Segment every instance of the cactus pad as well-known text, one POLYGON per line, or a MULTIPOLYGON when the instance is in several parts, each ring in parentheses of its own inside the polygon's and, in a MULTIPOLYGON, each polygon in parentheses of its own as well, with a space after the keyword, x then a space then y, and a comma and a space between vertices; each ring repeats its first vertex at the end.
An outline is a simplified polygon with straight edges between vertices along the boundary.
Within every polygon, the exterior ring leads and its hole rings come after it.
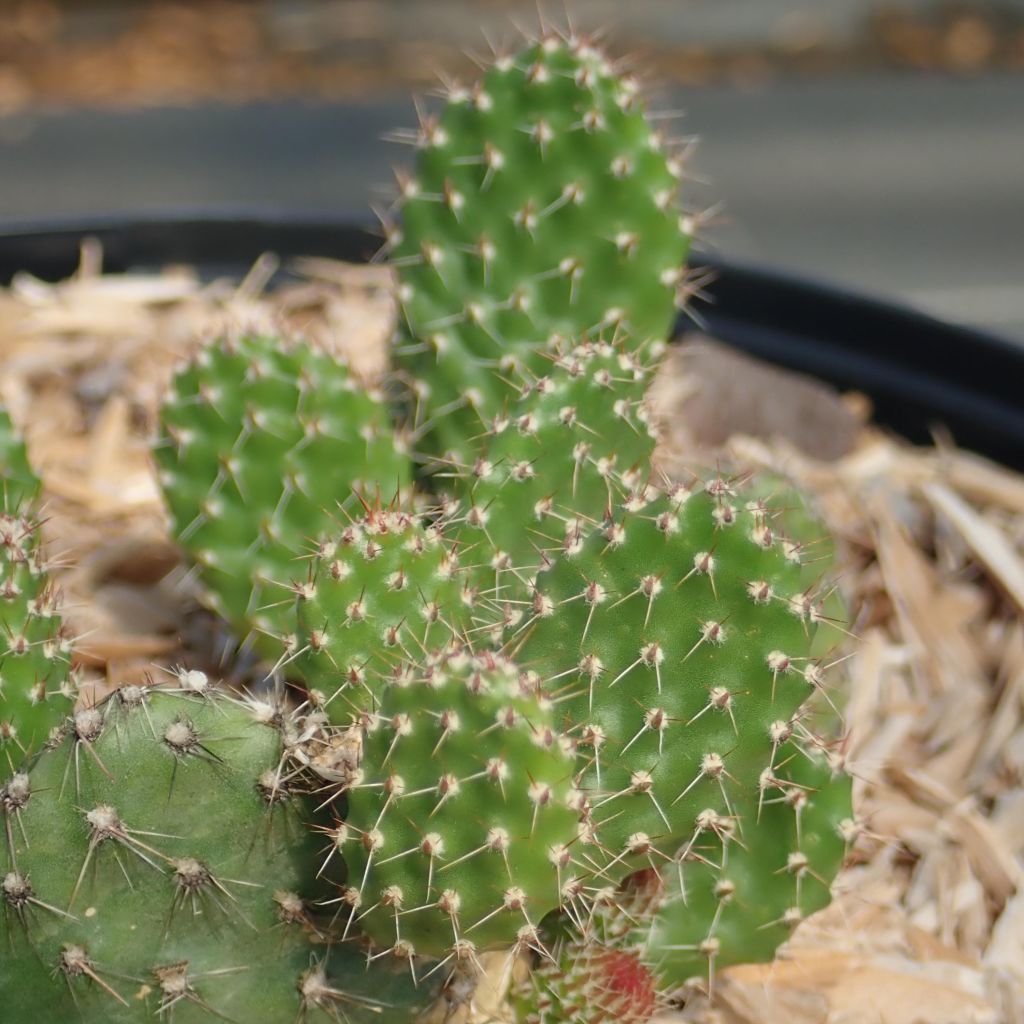
POLYGON ((405 945, 424 955, 466 955, 476 949, 537 943, 536 924, 561 901, 560 884, 577 831, 572 754, 551 724, 552 712, 511 664, 497 654, 447 654, 432 656, 421 666, 400 668, 385 691, 365 739, 362 780, 349 791, 348 842, 345 848, 353 913, 374 941, 387 948, 405 945))
POLYGON ((353 500, 353 492, 381 492, 389 498, 409 484, 410 460, 397 448, 382 397, 366 389, 332 356, 303 343, 286 343, 276 337, 244 336, 212 345, 176 376, 162 412, 162 438, 155 452, 175 534, 191 559, 199 566, 209 603, 243 637, 253 634, 267 657, 278 658, 294 628, 294 602, 283 585, 306 576, 306 564, 300 561, 335 524, 339 505, 353 500))
POLYGON ((649 375, 638 354, 608 343, 585 343, 562 355, 552 355, 547 374, 523 388, 519 401, 494 421, 484 453, 461 476, 466 497, 460 540, 473 554, 467 558, 497 571, 496 589, 503 592, 509 568, 514 576, 530 582, 544 560, 543 551, 561 546, 567 531, 585 532, 598 526, 620 500, 621 476, 646 480, 655 443, 642 400, 649 375))
POLYGON ((380 1020, 376 1004, 390 995, 368 978, 360 953, 329 957, 308 882, 315 877, 319 841, 305 827, 314 811, 281 773, 281 745, 275 730, 254 720, 246 707, 206 691, 165 692, 129 687, 95 708, 77 712, 67 738, 4 786, 2 804, 7 842, 0 852, 3 870, 2 935, 5 955, 0 964, 0 1000, 10 1018, 136 1024, 166 1017, 180 1024, 207 1024, 216 1020, 332 1022, 339 1018, 380 1020))
POLYGON ((688 244, 687 225, 674 206, 681 170, 648 120, 635 80, 617 75, 608 59, 588 41, 551 35, 515 56, 499 58, 473 90, 452 86, 441 117, 425 119, 419 133, 416 175, 401 181, 402 229, 391 232, 392 254, 400 275, 400 297, 412 342, 400 355, 410 376, 421 379, 422 412, 436 454, 452 448, 461 452, 510 395, 494 370, 513 377, 517 371, 544 373, 543 347, 554 337, 576 338, 606 325, 626 327, 638 343, 667 338, 674 320, 677 291, 688 244))
POLYGON ((676 986, 732 964, 768 961, 801 921, 830 902, 832 882, 858 829, 852 814, 850 778, 836 775, 824 752, 813 748, 804 750, 791 740, 778 751, 777 767, 763 776, 755 790, 732 806, 732 816, 705 814, 706 828, 696 832, 677 855, 677 864, 662 870, 667 883, 666 901, 642 936, 649 964, 666 984, 676 986))
POLYGON ((808 657, 816 617, 815 594, 804 591, 797 547, 783 538, 776 512, 759 500, 745 503, 739 482, 716 477, 691 489, 678 484, 662 497, 633 493, 602 530, 583 541, 568 535, 560 559, 538 577, 531 621, 523 627, 519 657, 524 666, 537 672, 557 704, 561 723, 588 761, 581 785, 589 798, 593 837, 612 859, 605 871, 620 877, 652 857, 667 856, 691 835, 701 813, 709 806, 729 808, 776 762, 779 747, 794 731, 793 716, 821 679, 818 665, 808 657))

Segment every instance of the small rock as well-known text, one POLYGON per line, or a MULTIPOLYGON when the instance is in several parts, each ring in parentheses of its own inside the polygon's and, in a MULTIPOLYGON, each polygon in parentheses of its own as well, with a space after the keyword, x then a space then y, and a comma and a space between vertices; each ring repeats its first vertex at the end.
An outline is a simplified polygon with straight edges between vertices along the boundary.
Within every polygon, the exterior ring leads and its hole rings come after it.
POLYGON ((671 447, 718 448, 735 435, 746 435, 768 441, 782 439, 809 456, 826 461, 836 460, 853 449, 861 423, 850 404, 831 386, 805 375, 776 367, 702 335, 690 334, 669 355, 651 391, 651 402, 671 447))

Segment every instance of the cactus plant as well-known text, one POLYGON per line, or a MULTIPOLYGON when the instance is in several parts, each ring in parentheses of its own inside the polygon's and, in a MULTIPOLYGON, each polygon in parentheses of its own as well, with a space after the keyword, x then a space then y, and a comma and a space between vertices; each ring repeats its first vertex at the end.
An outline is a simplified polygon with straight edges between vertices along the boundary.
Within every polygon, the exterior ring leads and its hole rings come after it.
POLYGON ((819 524, 784 480, 712 474, 673 482, 654 470, 655 429, 643 401, 680 299, 691 224, 675 207, 680 168, 647 116, 635 87, 587 40, 548 34, 517 55, 498 58, 475 89, 450 86, 444 111, 420 126, 416 175, 402 181, 401 226, 389 229, 404 319, 398 367, 418 405, 409 428, 427 448, 433 499, 411 493, 412 463, 383 398, 315 345, 245 334, 208 346, 174 378, 155 453, 175 535, 199 573, 210 605, 302 689, 229 697, 197 670, 180 671, 177 688, 126 686, 98 706, 73 709, 67 646, 38 544, 38 486, 8 420, 0 414, 0 619, 8 647, 0 662, 0 943, 0 1005, 6 1018, 199 1024, 220 1020, 297 1024, 405 1020, 445 990, 450 1006, 470 996, 482 950, 531 960, 507 1008, 520 1024, 645 1024, 680 984, 731 963, 769 958, 799 920, 828 901, 831 881, 857 831, 840 757, 811 728, 809 697, 823 693, 824 631, 833 613, 832 552, 819 524))
POLYGON ((336 524, 340 507, 354 504, 354 492, 394 495, 408 488, 411 463, 390 429, 388 411, 379 394, 356 380, 345 365, 310 344, 263 335, 244 335, 211 344, 177 374, 162 411, 161 437, 154 451, 176 538, 199 568, 208 603, 243 637, 252 636, 262 653, 273 660, 283 656, 295 631, 293 600, 285 585, 306 575, 304 559, 336 524))
POLYGON ((73 705, 75 681, 71 668, 71 637, 60 617, 61 595, 49 577, 41 544, 38 499, 41 485, 30 469, 24 447, 5 411, 0 410, 0 469, 3 492, 0 496, 0 693, 0 781, 4 780, 49 738, 51 731, 63 721, 73 705))
POLYGON ((571 749, 552 727, 552 712, 527 678, 498 653, 469 654, 458 649, 433 652, 420 664, 399 665, 383 695, 366 733, 361 778, 349 789, 348 842, 343 851, 350 871, 348 890, 353 912, 368 935, 385 948, 406 947, 427 955, 465 956, 477 948, 536 945, 540 919, 562 901, 561 884, 568 870, 578 821, 571 749))
POLYGON ((626 327, 638 344, 666 338, 672 326, 690 226, 674 206, 682 169, 648 119, 635 79, 619 75, 591 40, 550 34, 514 56, 499 57, 474 89, 451 85, 442 114, 425 118, 415 136, 418 160, 414 175, 400 179, 401 227, 389 227, 392 261, 398 270, 407 342, 398 352, 404 372, 415 381, 418 425, 433 453, 455 452, 462 463, 470 462, 476 438, 512 395, 504 381, 545 372, 544 347, 554 338, 576 340, 599 327, 626 327))

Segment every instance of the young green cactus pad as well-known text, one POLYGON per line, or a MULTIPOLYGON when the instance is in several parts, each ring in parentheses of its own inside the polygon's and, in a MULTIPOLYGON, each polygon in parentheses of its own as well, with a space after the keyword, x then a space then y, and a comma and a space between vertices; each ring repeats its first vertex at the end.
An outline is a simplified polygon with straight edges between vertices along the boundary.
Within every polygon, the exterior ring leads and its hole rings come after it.
POLYGON ((409 659, 430 646, 442 646, 461 630, 464 611, 468 613, 469 594, 464 592, 456 554, 445 545, 439 529, 413 514, 391 508, 369 507, 363 515, 337 530, 322 543, 308 580, 296 585, 300 631, 295 663, 307 687, 320 689, 319 702, 334 723, 344 725, 359 717, 362 710, 374 707, 381 683, 398 659, 409 659))
POLYGON ((666 902, 637 938, 644 943, 647 960, 664 985, 675 987, 730 964, 769 961, 797 924, 830 902, 832 883, 858 830, 851 808, 851 779, 837 774, 824 752, 789 741, 779 748, 774 769, 765 772, 755 790, 736 799, 730 816, 707 809, 690 839, 677 854, 676 864, 662 870, 667 884, 666 902))
POLYGON ((350 871, 345 897, 367 934, 382 947, 433 955, 471 957, 474 949, 537 945, 536 924, 560 903, 562 882, 578 827, 571 750, 552 726, 552 712, 525 677, 499 654, 442 653, 396 670, 369 725, 364 746, 362 777, 349 791, 348 841, 343 850, 350 871))
MULTIPOLYGON (((655 442, 642 401, 649 374, 639 354, 608 343, 584 343, 563 354, 551 353, 547 374, 523 387, 519 401, 493 422, 482 455, 461 474, 465 499, 460 540, 468 550, 466 560, 495 569, 511 568, 513 575, 530 582, 544 560, 544 550, 560 547, 566 532, 596 528, 619 500, 619 476, 646 481, 655 442)), ((501 592, 503 580, 500 574, 496 585, 501 592)))
POLYGON ((307 827, 315 811, 283 774, 281 742, 276 730, 258 721, 246 705, 194 686, 186 692, 125 687, 100 706, 76 712, 65 738, 5 785, 1 802, 7 841, 1 852, 4 956, 0 963, 0 1003, 10 1020, 46 1019, 121 1024, 167 1019, 186 1024, 217 1021, 293 1021, 380 1020, 378 1003, 391 994, 365 974, 365 956, 355 951, 330 954, 314 902, 320 841, 307 827))
POLYGON ((509 393, 501 381, 518 369, 539 375, 545 368, 540 349, 555 336, 575 338, 598 328, 620 325, 639 343, 666 338, 671 328, 688 240, 688 222, 674 209, 681 168, 649 121, 635 80, 617 75, 608 58, 588 40, 549 35, 514 57, 499 57, 474 89, 450 86, 442 115, 425 119, 417 135, 418 161, 414 176, 401 180, 401 229, 391 229, 390 246, 400 277, 400 298, 412 343, 399 352, 405 370, 420 382, 418 397, 433 451, 467 451, 467 444, 500 409, 509 393))
POLYGON ((0 462, 3 492, 0 496, 0 694, 0 781, 7 778, 31 752, 36 751, 69 713, 73 705, 74 682, 70 666, 71 639, 60 617, 60 594, 49 579, 40 543, 38 514, 35 503, 41 485, 29 468, 23 444, 14 432, 7 415, 0 410, 0 462))
POLYGON ((566 942, 551 961, 542 961, 527 978, 522 979, 515 989, 512 1001, 515 1024, 646 1024, 661 1006, 655 977, 635 951, 588 940, 566 942))
POLYGON ((612 859, 604 871, 614 877, 672 852, 690 836, 706 807, 723 814, 777 762, 779 746, 794 732, 794 714, 820 681, 820 669, 808 655, 816 617, 815 594, 804 590, 797 546, 785 540, 776 513, 762 501, 744 502, 740 483, 717 476, 691 489, 678 484, 661 497, 634 491, 603 529, 584 540, 568 534, 559 559, 538 577, 532 619, 521 628, 520 663, 537 672, 588 762, 581 784, 589 799, 592 835, 612 859))
POLYGON ((162 439, 155 452, 174 531, 184 549, 200 569, 210 605, 243 637, 253 633, 267 657, 280 657, 283 637, 294 633, 294 602, 284 585, 307 574, 303 558, 335 524, 339 505, 353 501, 353 492, 382 493, 389 498, 409 486, 410 462, 396 443, 382 396, 367 390, 334 357, 307 344, 269 336, 246 335, 211 345, 177 375, 162 412, 162 439))

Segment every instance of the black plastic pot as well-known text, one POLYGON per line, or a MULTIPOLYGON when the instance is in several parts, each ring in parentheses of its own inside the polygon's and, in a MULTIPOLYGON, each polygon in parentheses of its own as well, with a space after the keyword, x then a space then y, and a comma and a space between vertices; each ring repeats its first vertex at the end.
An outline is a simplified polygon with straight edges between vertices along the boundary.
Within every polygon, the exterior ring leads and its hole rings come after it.
MULTIPOLYGON (((874 400, 877 420, 914 441, 926 441, 935 427, 945 427, 959 444, 1024 470, 1024 346, 977 331, 944 323, 911 310, 791 276, 715 260, 706 261, 715 274, 698 312, 710 333, 721 340, 783 366, 803 370, 845 389, 861 390, 874 400)), ((219 214, 97 219, 51 224, 0 224, 0 283, 23 271, 51 281, 66 277, 76 268, 80 241, 88 235, 102 242, 107 270, 116 271, 184 263, 197 266, 204 275, 242 274, 262 252, 274 252, 284 259, 304 255, 364 261, 376 251, 379 239, 352 217, 222 210, 219 214)))

